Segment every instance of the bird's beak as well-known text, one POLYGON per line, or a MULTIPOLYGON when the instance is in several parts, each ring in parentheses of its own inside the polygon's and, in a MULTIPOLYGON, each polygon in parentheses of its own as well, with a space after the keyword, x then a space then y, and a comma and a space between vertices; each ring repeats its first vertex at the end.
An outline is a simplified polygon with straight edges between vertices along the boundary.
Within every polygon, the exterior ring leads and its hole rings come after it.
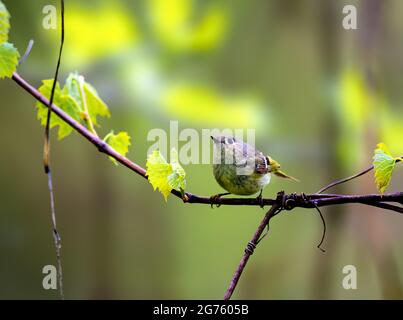
POLYGON ((213 136, 211 136, 211 140, 212 139, 214 143, 217 143, 217 139, 213 136))

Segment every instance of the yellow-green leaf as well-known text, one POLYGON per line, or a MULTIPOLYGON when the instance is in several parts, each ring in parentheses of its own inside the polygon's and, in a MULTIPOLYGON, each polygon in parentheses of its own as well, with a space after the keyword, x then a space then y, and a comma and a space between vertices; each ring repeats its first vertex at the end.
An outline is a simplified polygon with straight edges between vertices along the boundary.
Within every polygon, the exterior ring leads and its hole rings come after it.
MULTIPOLYGON (((119 132, 119 133, 115 135, 113 131, 107 135, 104 140, 106 142, 116 151, 125 157, 127 153, 128 153, 130 144, 131 144, 131 139, 128 133, 126 132, 119 132)), ((118 163, 114 158, 110 157, 109 157, 112 162, 116 165, 118 165, 118 163)))
POLYGON ((98 116, 110 118, 110 113, 108 108, 106 104, 102 101, 97 92, 89 83, 85 82, 84 85, 84 90, 88 108, 88 112, 91 119, 94 125, 98 126, 97 117, 98 116))
POLYGON ((373 162, 375 174, 375 181, 378 189, 381 194, 385 192, 390 182, 395 165, 399 160, 399 159, 392 156, 387 146, 383 143, 379 143, 374 153, 373 162))
POLYGON ((173 189, 183 192, 186 184, 185 177, 185 171, 180 165, 178 161, 178 156, 176 150, 172 148, 171 155, 171 162, 173 163, 168 163, 158 150, 153 150, 155 151, 148 156, 146 167, 147 165, 147 174, 148 178, 154 189, 154 190, 158 189, 163 195, 166 201, 168 196, 173 189))
POLYGON ((168 184, 169 184, 171 188, 176 190, 181 191, 185 190, 186 184, 185 176, 186 177, 185 171, 179 163, 178 158, 178 153, 176 149, 172 149, 171 152, 171 160, 172 172, 168 177, 168 184))
POLYGON ((82 112, 83 110, 83 103, 82 98, 80 93, 79 74, 77 73, 70 73, 66 80, 63 90, 63 93, 70 96, 75 100, 79 107, 82 112))
POLYGON ((150 154, 147 160, 146 167, 147 165, 147 175, 150 182, 155 190, 159 189, 159 190, 163 195, 166 201, 168 196, 172 189, 168 182, 168 177, 172 172, 172 166, 168 163, 166 161, 162 155, 160 154, 159 150, 154 150, 153 154, 150 154))
POLYGON ((85 112, 85 105, 88 110, 88 114, 94 126, 99 126, 97 118, 98 116, 105 117, 110 117, 110 113, 108 108, 106 104, 102 101, 94 87, 85 81, 84 77, 76 73, 71 73, 66 80, 66 84, 63 90, 66 90, 66 94, 68 94, 73 98, 74 98, 82 111, 85 112))
POLYGON ((10 15, 2 1, 0 1, 0 44, 4 43, 8 41, 8 35, 10 27, 9 18, 10 20, 10 15))
POLYGON ((10 78, 12 75, 16 70, 18 65, 18 61, 20 56, 17 49, 11 44, 6 42, 7 43, 4 43, 0 44, 0 79, 7 77, 10 78))
MULTIPOLYGON (((61 91, 59 83, 57 83, 54 96, 54 104, 60 108, 73 118, 80 122, 80 109, 75 100, 64 91, 65 90, 61 91)), ((70 134, 73 130, 70 125, 65 122, 56 115, 52 113, 50 121, 50 128, 57 126, 59 126, 58 133, 58 139, 60 140, 64 138, 70 134)), ((37 101, 36 106, 38 110, 37 116, 43 126, 45 126, 47 120, 48 108, 41 103, 37 101)), ((39 88, 39 92, 47 98, 50 99, 51 89, 53 84, 53 80, 44 80, 43 85, 39 88)))

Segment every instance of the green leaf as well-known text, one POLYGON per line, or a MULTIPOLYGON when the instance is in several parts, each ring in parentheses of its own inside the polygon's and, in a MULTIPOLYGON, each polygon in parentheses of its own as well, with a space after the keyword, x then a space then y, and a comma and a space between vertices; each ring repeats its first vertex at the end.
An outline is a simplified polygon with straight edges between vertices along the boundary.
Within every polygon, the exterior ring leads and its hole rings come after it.
POLYGON ((88 83, 84 82, 84 92, 86 97, 89 115, 94 125, 99 126, 97 120, 97 116, 105 117, 108 118, 110 117, 110 113, 108 108, 106 104, 102 101, 94 87, 93 87, 88 83))
POLYGON ((71 97, 75 99, 80 108, 82 112, 86 112, 87 107, 88 114, 92 122, 95 126, 99 126, 97 119, 98 116, 105 117, 110 117, 110 113, 108 108, 106 104, 102 101, 94 87, 85 81, 84 77, 76 73, 71 73, 66 80, 66 84, 64 89, 71 97))
POLYGON ((81 111, 83 111, 83 105, 81 96, 80 92, 79 81, 79 75, 76 73, 70 73, 66 80, 65 85, 63 89, 64 93, 70 96, 74 99, 75 99, 81 111))
MULTIPOLYGON (((74 119, 80 122, 81 118, 80 116, 81 112, 79 107, 75 100, 67 94, 65 90, 61 91, 59 83, 57 83, 56 86, 54 98, 54 104, 56 105, 64 111, 74 119)), ((59 141, 69 135, 73 131, 72 127, 61 119, 56 115, 52 113, 50 121, 50 129, 59 125, 58 136, 59 141)), ((45 126, 47 120, 48 108, 41 103, 37 101, 36 106, 38 110, 37 117, 41 122, 42 125, 45 126)), ((39 88, 39 92, 47 98, 50 99, 51 89, 53 84, 53 80, 43 80, 43 85, 39 88)))
POLYGON ((158 189, 163 195, 166 201, 168 196, 173 189, 183 192, 185 188, 186 184, 185 177, 185 171, 181 166, 178 161, 178 155, 176 150, 172 148, 171 153, 171 163, 168 163, 158 150, 154 150, 154 152, 148 156, 147 163, 147 174, 148 178, 154 189, 154 190, 158 189))
MULTIPOLYGON (((54 103, 69 115, 77 121, 82 123, 86 120, 90 119, 93 125, 98 125, 97 116, 110 117, 109 109, 106 105, 99 97, 97 92, 89 83, 85 82, 84 78, 77 73, 72 73, 68 77, 62 90, 58 82, 57 84, 54 99, 54 103)), ((58 136, 61 140, 72 132, 72 128, 66 123, 56 116, 52 114, 50 125, 51 127, 59 126, 58 136)), ((130 137, 124 133, 119 133, 114 140, 111 134, 107 136, 117 143, 115 149, 123 154, 127 153, 128 146, 130 145, 130 137)), ((49 99, 51 90, 53 84, 53 80, 44 80, 39 92, 49 99)), ((47 113, 47 107, 37 102, 38 114, 38 119, 41 120, 42 125, 46 125, 47 113)))
POLYGON ((381 194, 385 192, 390 182, 394 168, 396 163, 401 160, 392 156, 387 146, 383 143, 378 143, 373 159, 373 163, 375 172, 375 181, 378 189, 381 194))
POLYGON ((178 153, 176 149, 172 149, 171 152, 171 160, 172 172, 168 177, 168 183, 171 187, 173 189, 183 191, 181 190, 185 190, 186 184, 185 175, 186 177, 185 171, 179 163, 178 158, 178 153))
POLYGON ((4 43, 8 41, 8 35, 10 27, 9 18, 10 20, 10 15, 2 1, 0 1, 0 44, 4 43))
POLYGON ((163 195, 166 201, 168 196, 172 189, 168 182, 168 177, 172 172, 172 166, 165 161, 164 157, 160 154, 159 150, 154 150, 152 154, 150 154, 147 160, 146 167, 147 165, 147 174, 148 178, 154 189, 154 190, 158 189, 163 195))
MULTIPOLYGON (((116 151, 125 157, 129 150, 129 146, 131 145, 131 139, 128 133, 126 132, 119 132, 119 133, 115 135, 113 131, 107 135, 104 140, 106 142, 116 151)), ((109 157, 112 162, 116 165, 118 165, 118 163, 115 158, 109 157)))
POLYGON ((12 75, 16 70, 18 65, 18 61, 20 56, 17 49, 11 44, 6 42, 7 43, 4 43, 0 44, 0 79, 7 77, 10 78, 12 75))

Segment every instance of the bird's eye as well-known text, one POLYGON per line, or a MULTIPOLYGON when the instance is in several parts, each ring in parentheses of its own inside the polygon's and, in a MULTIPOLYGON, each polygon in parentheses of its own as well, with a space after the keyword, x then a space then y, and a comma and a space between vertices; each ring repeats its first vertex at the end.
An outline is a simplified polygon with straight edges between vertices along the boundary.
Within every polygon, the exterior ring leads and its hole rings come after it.
POLYGON ((230 137, 226 139, 227 144, 233 144, 234 143, 234 139, 230 137))

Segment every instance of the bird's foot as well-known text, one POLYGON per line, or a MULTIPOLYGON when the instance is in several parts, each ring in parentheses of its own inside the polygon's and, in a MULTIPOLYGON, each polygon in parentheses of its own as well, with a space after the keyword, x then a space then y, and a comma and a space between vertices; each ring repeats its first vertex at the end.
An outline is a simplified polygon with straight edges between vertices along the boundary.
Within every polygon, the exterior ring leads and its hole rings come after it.
POLYGON ((213 206, 215 203, 217 208, 221 206, 221 204, 217 204, 216 202, 223 196, 231 194, 232 193, 220 193, 222 194, 217 194, 210 197, 210 204, 212 209, 213 207, 213 206))
POLYGON ((262 193, 262 189, 256 199, 258 202, 260 207, 263 208, 264 208, 264 203, 262 193))

